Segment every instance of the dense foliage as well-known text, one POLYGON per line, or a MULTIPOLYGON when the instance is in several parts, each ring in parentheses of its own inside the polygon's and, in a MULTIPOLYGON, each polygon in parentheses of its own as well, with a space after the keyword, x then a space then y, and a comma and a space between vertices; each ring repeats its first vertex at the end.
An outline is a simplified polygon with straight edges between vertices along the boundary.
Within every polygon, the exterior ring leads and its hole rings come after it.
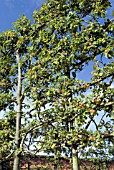
POLYGON ((112 152, 109 153, 113 143, 113 133, 114 95, 114 68, 114 29, 113 18, 107 18, 107 10, 111 5, 108 0, 95 0, 88 1, 82 0, 73 1, 75 0, 48 0, 47 3, 44 3, 39 11, 35 10, 33 14, 33 21, 28 20, 26 16, 22 16, 14 25, 14 29, 0 34, 0 110, 4 112, 3 123, 0 124, 1 128, 1 152, 4 156, 4 150, 8 155, 4 159, 25 153, 33 152, 35 154, 40 151, 55 155, 55 161, 62 154, 71 156, 74 149, 76 154, 73 158, 79 154, 80 157, 103 159, 108 157, 112 159, 112 152), (16 118, 20 112, 21 119, 19 127, 20 129, 18 138, 19 146, 15 145, 16 118), (20 104, 20 111, 16 110, 20 104))

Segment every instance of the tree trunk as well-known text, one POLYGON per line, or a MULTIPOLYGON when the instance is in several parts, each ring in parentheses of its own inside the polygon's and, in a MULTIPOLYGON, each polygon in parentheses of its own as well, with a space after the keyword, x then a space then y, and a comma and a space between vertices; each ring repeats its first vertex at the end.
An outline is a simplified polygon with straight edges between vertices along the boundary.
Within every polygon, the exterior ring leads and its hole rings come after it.
POLYGON ((20 57, 17 51, 16 58, 17 56, 18 68, 18 80, 17 95, 17 100, 18 106, 16 116, 16 133, 15 137, 16 143, 16 148, 17 152, 15 156, 14 161, 13 170, 17 170, 21 169, 19 167, 20 160, 20 156, 18 152, 19 152, 20 146, 20 137, 21 121, 21 114, 22 106, 21 99, 22 87, 21 72, 21 68, 20 57))
POLYGON ((30 170, 30 161, 28 161, 28 170, 30 170))
POLYGON ((78 154, 76 150, 77 149, 72 148, 72 160, 73 166, 73 170, 79 170, 78 156, 78 154))
POLYGON ((57 164, 54 164, 54 170, 57 170, 57 164))

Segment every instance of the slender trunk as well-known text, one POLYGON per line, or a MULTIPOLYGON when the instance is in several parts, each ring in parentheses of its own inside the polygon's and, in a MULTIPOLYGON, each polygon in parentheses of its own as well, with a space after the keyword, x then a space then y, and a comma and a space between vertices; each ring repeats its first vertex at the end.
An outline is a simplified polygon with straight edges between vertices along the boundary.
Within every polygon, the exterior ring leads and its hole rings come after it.
MULTIPOLYGON (((21 100, 22 87, 21 76, 21 68, 20 57, 17 51, 16 58, 17 56, 18 68, 18 82, 17 95, 17 99, 18 107, 16 117, 16 133, 15 137, 16 143, 16 148, 18 152, 19 149, 20 147, 20 136, 21 122, 21 111, 22 107, 21 100)), ((20 168, 19 169, 20 155, 18 153, 17 151, 17 153, 15 156, 14 161, 13 170, 19 170, 20 168)))
MULTIPOLYGON (((78 158, 78 154, 77 150, 73 147, 72 148, 72 166, 73 170, 80 170, 79 167, 78 158)), ((70 128, 70 127, 74 127, 75 129, 76 125, 76 119, 74 122, 70 122, 69 127, 70 128)), ((70 77, 71 79, 70 72, 69 70, 71 69, 68 69, 66 74, 70 80, 70 77)), ((72 90, 70 90, 70 94, 69 96, 71 99, 72 102, 72 97, 73 99, 72 94, 72 90)), ((68 88, 68 90, 69 90, 69 89, 68 88)), ((71 129, 69 129, 69 130, 70 130, 71 129)))
POLYGON ((54 170, 57 170, 57 165, 55 163, 54 168, 54 170))
MULTIPOLYGON (((28 159, 28 170, 30 170, 30 164, 31 166, 30 160, 30 156, 28 159)), ((29 151, 30 148, 29 147, 31 143, 32 137, 31 135, 29 142, 28 146, 27 147, 29 151)))
MULTIPOLYGON (((71 166, 73 166, 73 170, 80 170, 79 166, 78 157, 78 152, 76 146, 72 146, 72 161, 73 165, 71 166)), ((77 127, 77 123, 76 118, 73 123, 73 127, 76 128, 77 127)))
POLYGON ((72 160, 73 166, 73 170, 79 170, 78 156, 78 154, 76 150, 77 149, 72 148, 72 160))
POLYGON ((2 170, 2 153, 0 153, 0 161, 1 159, 0 164, 0 170, 2 170))
POLYGON ((30 162, 28 160, 28 170, 30 170, 30 162))

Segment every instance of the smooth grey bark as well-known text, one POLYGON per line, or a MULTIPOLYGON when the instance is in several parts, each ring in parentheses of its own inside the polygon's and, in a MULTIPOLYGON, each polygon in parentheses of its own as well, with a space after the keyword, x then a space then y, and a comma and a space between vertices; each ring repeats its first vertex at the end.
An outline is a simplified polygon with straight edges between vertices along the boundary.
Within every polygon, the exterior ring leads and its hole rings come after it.
POLYGON ((55 163, 54 168, 54 170, 57 170, 57 165, 55 163))
MULTIPOLYGON (((16 133, 15 137, 16 145, 16 150, 19 151, 20 147, 20 137, 21 121, 21 115, 22 105, 21 101, 22 85, 21 72, 21 68, 20 57, 17 51, 16 55, 18 66, 18 80, 17 95, 17 102, 18 106, 16 116, 16 133)), ((13 170, 18 170, 21 168, 19 167, 20 161, 20 156, 18 151, 17 154, 16 154, 14 159, 13 170)))
POLYGON ((72 165, 73 163, 72 167, 73 165, 73 170, 79 170, 79 165, 78 158, 78 154, 76 150, 77 149, 72 148, 72 165))
MULTIPOLYGON (((78 160, 78 152, 75 146, 72 146, 72 164, 73 170, 80 170, 80 168, 78 160)), ((77 126, 77 123, 76 118, 73 123, 73 127, 75 128, 79 128, 77 126)))
MULTIPOLYGON (((78 158, 78 154, 76 149, 72 146, 72 166, 73 170, 80 170, 79 167, 78 158)), ((74 121, 75 122, 70 122, 70 125, 68 126, 73 127, 75 128, 77 124, 76 122, 76 118, 74 121)), ((69 80, 71 78, 70 73, 70 71, 67 71, 68 75, 69 80)), ((69 97, 71 98, 71 102, 72 100, 72 90, 71 93, 69 97)))

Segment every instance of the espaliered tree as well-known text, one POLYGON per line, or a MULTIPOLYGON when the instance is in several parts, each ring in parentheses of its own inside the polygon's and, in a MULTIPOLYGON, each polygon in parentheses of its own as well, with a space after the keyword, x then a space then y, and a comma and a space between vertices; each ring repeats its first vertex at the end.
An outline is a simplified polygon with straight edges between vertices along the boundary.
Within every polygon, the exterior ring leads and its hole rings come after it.
MULTIPOLYGON (((2 144, 2 152, 4 152, 4 147, 6 153, 10 151, 10 154, 5 157, 7 158, 11 157, 15 150, 14 167, 13 169, 19 169, 19 156, 20 158, 19 152, 21 152, 21 139, 20 132, 22 124, 21 121, 22 116, 23 118, 23 113, 22 108, 25 107, 23 104, 22 83, 24 77, 23 77, 29 66, 28 61, 29 63, 29 59, 26 63, 26 61, 22 62, 23 55, 26 53, 26 46, 29 42, 27 36, 28 31, 25 30, 28 25, 29 28, 29 20, 26 19, 26 17, 22 17, 21 20, 21 30, 15 30, 17 31, 11 30, 7 31, 4 33, 0 35, 0 64, 1 71, 0 72, 0 83, 1 87, 0 88, 1 92, 0 101, 0 110, 3 110, 5 113, 3 128, 5 128, 3 130, 2 139, 5 136, 10 139, 12 135, 12 140, 5 140, 2 144), (24 37, 21 35, 24 30, 25 32, 24 37), (27 68, 24 70, 25 66, 27 68)), ((18 25, 18 20, 17 23, 18 25)))
POLYGON ((27 49, 30 45, 29 35, 31 24, 30 26, 30 21, 24 16, 22 16, 15 24, 15 30, 9 30, 1 34, 0 35, 0 88, 1 92, 0 97, 0 110, 4 112, 4 116, 2 124, 1 141, 2 139, 1 148, 1 152, 3 156, 5 152, 5 156, 2 157, 1 161, 6 160, 12 158, 14 158, 14 162, 13 169, 15 170, 19 170, 20 168, 20 159, 21 153, 25 151, 26 145, 24 145, 27 138, 26 136, 27 136, 29 130, 29 126, 33 128, 34 130, 34 117, 30 122, 31 115, 29 110, 33 109, 31 104, 28 100, 30 95, 28 94, 27 93, 28 86, 26 86, 27 82, 26 78, 27 80, 26 74, 30 68, 31 67, 31 63, 32 61, 30 56, 27 51, 27 49))
POLYGON ((76 1, 70 0, 48 0, 47 3, 44 3, 39 11, 35 10, 33 14, 33 21, 31 22, 23 15, 15 24, 15 30, 10 30, 0 35, 0 68, 1 75, 0 80, 1 89, 0 104, 0 109, 6 112, 5 117, 6 125, 3 132, 3 138, 6 131, 8 135, 14 137, 11 142, 3 142, 2 151, 5 146, 11 153, 5 157, 8 158, 14 156, 14 165, 13 170, 19 170, 19 162, 21 154, 25 152, 30 152, 30 147, 27 147, 27 139, 30 138, 34 146, 32 146, 35 155, 38 151, 43 151, 50 154, 53 153, 55 157, 55 162, 58 162, 57 158, 63 153, 72 155, 72 162, 73 170, 79 170, 80 164, 78 157, 84 149, 90 153, 90 156, 96 146, 101 149, 107 145, 106 138, 112 143, 113 133, 113 106, 114 102, 113 98, 114 94, 113 84, 114 74, 114 60, 113 62, 114 49, 113 18, 109 19, 106 14, 107 9, 111 6, 110 2, 107 0, 98 1, 100 0, 90 1, 81 0, 76 1), (8 126, 8 118, 9 116, 11 121, 16 120, 16 124, 9 129, 8 126), (90 130, 90 126, 94 127, 93 131, 90 130), (81 78, 82 74, 86 75, 81 78), (15 141, 15 146, 13 145, 15 141))
MULTIPOLYGON (((113 44, 114 40, 113 33, 113 19, 107 18, 106 11, 110 4, 108 1, 55 1, 48 1, 48 3, 43 5, 40 11, 34 11, 33 17, 34 21, 31 40, 33 40, 30 52, 32 56, 36 56, 36 63, 31 72, 35 77, 36 81, 31 78, 32 89, 31 89, 35 105, 37 109, 41 103, 45 110, 39 113, 40 121, 53 120, 53 124, 51 124, 42 131, 42 137, 43 139, 42 144, 46 143, 42 150, 55 152, 53 154, 59 155, 63 152, 69 152, 69 148, 72 152, 73 170, 79 169, 78 160, 78 153, 84 148, 90 146, 92 147, 99 146, 104 143, 105 138, 112 138, 113 135, 112 121, 111 117, 113 113, 113 103, 114 105, 113 97, 114 91, 112 86, 114 77, 113 69, 114 65, 113 58, 114 47, 113 44), (110 120, 110 132, 107 131, 107 116, 110 120), (94 126, 95 132, 90 132, 90 126, 93 122, 94 126), (39 91, 39 94, 37 89, 42 89, 40 85, 43 82, 46 88, 39 91), (85 74, 84 80, 80 78, 81 73, 85 74), (37 97, 42 96, 41 100, 36 99, 35 93, 37 97), (100 120, 96 119, 97 115, 100 120), (39 28, 42 31, 38 32, 39 28), (39 78, 42 80, 38 82, 39 78), (47 106, 47 100, 49 104, 47 106)), ((29 77, 31 77, 30 73, 29 77)))

